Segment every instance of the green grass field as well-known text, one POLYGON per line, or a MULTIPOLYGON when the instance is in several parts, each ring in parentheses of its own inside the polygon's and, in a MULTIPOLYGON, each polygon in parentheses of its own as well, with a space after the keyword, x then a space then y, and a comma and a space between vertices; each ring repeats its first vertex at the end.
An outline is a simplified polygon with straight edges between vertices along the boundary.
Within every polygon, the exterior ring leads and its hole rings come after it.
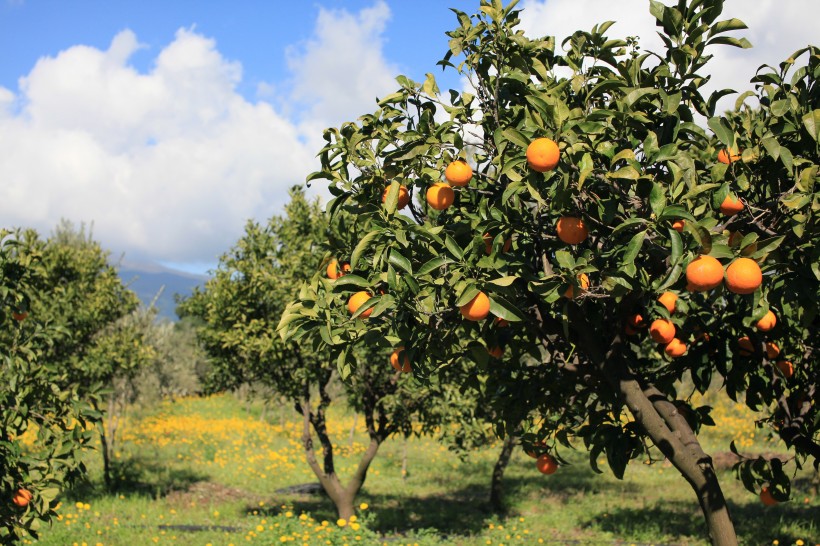
MULTIPOLYGON (((356 521, 338 522, 331 502, 321 495, 276 492, 290 486, 317 482, 304 461, 299 438, 301 427, 292 410, 270 411, 260 420, 261 404, 248 405, 229 395, 179 400, 129 418, 123 427, 116 464, 119 486, 110 493, 101 486, 100 454, 89 452, 90 481, 67 493, 59 510, 60 518, 35 544, 54 546, 79 545, 98 546, 169 544, 190 545, 298 544, 479 545, 524 544, 608 544, 706 545, 701 515, 692 491, 669 463, 631 464, 623 481, 607 472, 599 476, 590 469, 585 451, 561 453, 572 462, 550 477, 538 474, 533 461, 518 448, 505 476, 506 514, 492 514, 488 504, 490 474, 500 445, 470 453, 464 460, 429 439, 392 439, 382 446, 359 498, 360 508, 356 521), (405 451, 407 474, 403 476, 402 467, 405 451)), ((814 545, 820 543, 820 503, 817 473, 803 470, 794 477, 791 501, 767 509, 726 470, 720 476, 742 544, 814 545)), ((749 452, 770 452, 777 449, 755 435, 742 408, 717 408, 717 427, 704 440, 711 453, 726 450, 730 439, 749 452)), ((351 443, 352 414, 332 413, 332 433, 337 449, 337 470, 344 479, 356 463, 366 438, 360 421, 351 443)))

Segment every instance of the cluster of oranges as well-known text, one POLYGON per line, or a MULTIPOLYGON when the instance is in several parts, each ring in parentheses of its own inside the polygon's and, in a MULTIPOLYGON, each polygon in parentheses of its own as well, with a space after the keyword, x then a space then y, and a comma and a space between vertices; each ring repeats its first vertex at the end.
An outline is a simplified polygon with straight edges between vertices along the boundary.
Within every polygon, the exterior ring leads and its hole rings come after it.
MULTIPOLYGON (((675 358, 682 356, 687 352, 688 346, 680 339, 676 335, 676 326, 669 320, 664 318, 660 318, 653 321, 649 327, 650 337, 656 342, 662 345, 665 353, 669 356, 675 358)), ((638 331, 646 326, 646 321, 642 315, 636 313, 630 316, 627 320, 624 330, 627 335, 636 335, 638 331)), ((670 314, 674 314, 677 304, 678 296, 674 292, 666 291, 658 297, 658 301, 670 314)))

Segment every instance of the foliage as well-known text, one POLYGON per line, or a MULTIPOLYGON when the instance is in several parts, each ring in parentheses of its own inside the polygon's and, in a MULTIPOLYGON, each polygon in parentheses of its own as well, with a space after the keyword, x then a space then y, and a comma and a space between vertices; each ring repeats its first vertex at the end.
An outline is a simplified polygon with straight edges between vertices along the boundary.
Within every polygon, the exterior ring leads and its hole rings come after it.
MULTIPOLYGON (((778 70, 762 69, 755 78, 759 106, 720 116, 715 114, 716 101, 731 90, 702 95, 711 48, 721 44, 748 48, 748 41, 725 34, 746 27, 739 19, 720 20, 721 0, 649 4, 666 47, 662 52, 642 52, 635 39, 608 38, 611 21, 571 35, 557 48, 553 37, 530 39, 517 29, 518 11, 497 1, 483 0, 478 15, 460 13, 441 66, 455 68, 471 84, 471 91, 442 97, 431 73, 422 84, 399 76, 400 89, 378 101, 378 111, 324 132, 322 167, 309 181, 326 179, 334 199, 327 207, 330 217, 349 216, 347 242, 336 246, 336 256, 348 258, 355 273, 329 284, 314 276, 311 289, 333 291, 327 298, 302 297, 283 318, 283 333, 292 338, 321 338, 336 353, 343 378, 355 378, 360 372, 350 354, 354 346, 381 338, 409 347, 416 378, 425 382, 466 358, 476 370, 468 384, 494 392, 498 433, 527 420, 525 442, 545 441, 553 453, 576 437, 585 442, 593 469, 602 453, 616 476, 622 476, 629 461, 659 447, 695 489, 716 544, 735 542, 717 481, 696 439, 701 426, 711 424, 708 406, 692 407, 691 392, 679 388, 688 380, 704 392, 718 373, 725 378, 727 395, 771 412, 782 438, 796 450, 798 463, 811 456, 817 464, 820 415, 812 401, 816 393, 819 281, 818 258, 818 49, 799 50, 778 70), (734 294, 722 285, 706 293, 686 290, 685 268, 701 253, 728 262, 745 255, 762 265, 764 284, 750 295, 734 294), (468 187, 456 188, 455 205, 438 213, 420 198, 457 158, 468 159, 476 172, 468 187), (645 335, 625 336, 623 325, 637 312, 647 320, 670 319, 689 351, 673 359, 645 335), (557 141, 561 158, 555 169, 540 173, 527 167, 526 148, 539 136, 557 141), (787 380, 763 354, 763 340, 778 339, 797 372, 787 380), (557 238, 556 225, 561 217, 582 217, 590 236, 570 245, 557 238), (502 366, 491 361, 485 349, 500 331, 494 317, 509 321, 512 334, 502 366), (490 318, 475 322, 462 319, 458 310, 481 290, 490 295, 490 318), (357 313, 373 309, 367 320, 350 321, 344 305, 351 291, 369 290, 373 297, 357 313), (770 335, 756 332, 755 323, 771 308, 782 319, 770 335), (745 210, 729 218, 718 211, 728 193, 740 195, 745 210), (656 301, 668 289, 680 296, 673 315, 656 301), (409 215, 397 212, 400 185, 412 195, 409 215), (751 358, 740 353, 736 340, 747 334, 757 347, 751 358), (742 157, 727 165, 717 161, 717 151, 726 148, 742 157), (493 240, 490 255, 484 252, 485 233, 493 240), (686 224, 682 234, 671 226, 678 219, 686 224), (697 123, 705 118, 711 133, 697 123), (512 237, 511 251, 502 247, 512 237)), ((777 499, 788 498, 788 479, 779 464, 759 460, 743 466, 744 481, 751 491, 770 481, 777 499)))
POLYGON ((77 384, 72 385, 65 370, 57 363, 44 358, 45 353, 61 337, 37 312, 30 312, 47 278, 41 242, 33 231, 3 231, 0 236, 0 293, 2 300, 0 307, 0 355, 2 359, 0 370, 0 500, 0 544, 13 544, 20 538, 37 534, 42 525, 55 517, 56 499, 61 489, 70 483, 84 468, 78 451, 90 441, 90 432, 84 427, 94 415, 80 397, 77 384), (31 501, 25 506, 14 505, 10 500, 21 488, 32 493, 31 501), (24 448, 23 436, 35 437, 33 449, 24 448))

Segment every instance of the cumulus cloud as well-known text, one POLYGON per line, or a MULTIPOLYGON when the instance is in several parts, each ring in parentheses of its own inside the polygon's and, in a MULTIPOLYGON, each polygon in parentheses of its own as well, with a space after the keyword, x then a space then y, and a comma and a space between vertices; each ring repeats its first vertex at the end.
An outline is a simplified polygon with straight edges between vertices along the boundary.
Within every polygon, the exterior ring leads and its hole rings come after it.
POLYGON ((126 29, 115 36, 107 50, 78 45, 39 60, 14 91, 0 87, 0 215, 5 226, 30 226, 48 234, 61 218, 94 224, 95 237, 117 254, 124 251, 130 259, 185 263, 211 263, 237 240, 248 218, 263 220, 282 210, 290 186, 301 183, 318 165, 315 155, 322 128, 373 108, 374 99, 395 71, 381 55, 380 40, 389 11, 383 1, 357 14, 321 10, 313 38, 288 54, 294 78, 285 85, 274 84, 278 90, 289 87, 300 100, 299 108, 288 112, 276 101, 249 101, 236 90, 242 78, 242 64, 222 57, 215 42, 191 29, 179 29, 172 42, 159 51, 149 72, 139 72, 129 61, 142 46, 134 33, 126 29))
MULTIPOLYGON (((760 65, 767 64, 775 66, 797 50, 813 42, 817 45, 816 21, 820 15, 820 5, 814 0, 790 0, 786 1, 766 0, 726 0, 721 19, 738 18, 747 23, 748 30, 736 31, 729 35, 747 38, 755 47, 746 50, 725 46, 713 46, 714 59, 707 66, 712 78, 708 85, 707 90, 729 88, 741 91, 753 88, 749 81, 760 65)), ((560 41, 576 30, 590 30, 594 24, 609 20, 617 23, 606 32, 611 37, 639 36, 642 49, 661 51, 664 45, 656 33, 655 20, 649 13, 647 0, 626 0, 620 3, 608 0, 523 0, 522 26, 529 36, 553 35, 560 41)), ((724 98, 719 104, 724 109, 732 107, 735 98, 724 98)))
POLYGON ((399 73, 398 66, 388 61, 383 54, 384 31, 390 16, 390 9, 383 0, 379 0, 371 7, 363 9, 356 15, 343 10, 320 9, 313 35, 306 42, 293 46, 288 52, 288 65, 292 74, 289 101, 303 111, 296 114, 306 134, 321 136, 321 131, 328 126, 335 126, 344 121, 350 121, 363 114, 374 110, 376 99, 397 89, 395 78, 399 73))

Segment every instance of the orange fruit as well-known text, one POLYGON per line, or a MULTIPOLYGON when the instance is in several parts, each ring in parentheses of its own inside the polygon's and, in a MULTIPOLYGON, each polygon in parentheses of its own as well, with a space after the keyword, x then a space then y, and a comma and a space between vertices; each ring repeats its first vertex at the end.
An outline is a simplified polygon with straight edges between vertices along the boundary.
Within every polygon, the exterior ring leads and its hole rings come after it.
POLYGON ((794 368, 792 362, 784 360, 779 360, 781 361, 777 361, 776 365, 785 378, 789 378, 794 374, 794 368))
POLYGON ((760 268, 756 262, 749 258, 740 257, 733 261, 726 270, 726 286, 732 292, 739 294, 751 294, 762 284, 762 274, 760 268))
POLYGON ((741 158, 741 154, 731 154, 725 149, 721 149, 717 155, 717 160, 722 163, 726 164, 730 164, 730 163, 738 160, 741 158))
POLYGON ((27 506, 30 502, 32 498, 32 493, 26 489, 20 487, 15 493, 11 501, 17 506, 21 508, 27 506))
POLYGON ((624 326, 624 333, 629 336, 633 336, 637 334, 638 332, 637 330, 627 324, 627 325, 624 326))
POLYGON ((668 344, 675 338, 675 327, 673 323, 666 319, 655 319, 650 326, 650 335, 655 342, 662 344, 668 344))
POLYGON ((724 273, 722 264, 716 258, 706 255, 700 255, 688 264, 686 271, 686 277, 688 282, 695 291, 704 291, 713 289, 720 285, 723 281, 724 273))
POLYGON ((685 354, 688 348, 687 345, 677 338, 673 338, 665 347, 664 350, 666 354, 673 358, 679 357, 685 354))
POLYGON ((405 347, 402 346, 395 349, 390 356, 390 363, 392 367, 399 371, 403 373, 409 373, 411 370, 411 365, 409 359, 409 357, 404 354, 405 347), (400 363, 402 355, 403 357, 403 363, 400 363))
POLYGON ((538 441, 533 444, 531 450, 525 450, 525 453, 532 458, 538 458, 538 452, 543 450, 547 448, 547 444, 542 441, 538 441))
MULTIPOLYGON (((401 185, 399 189, 398 201, 397 206, 397 210, 400 210, 407 206, 410 200, 409 192, 406 186, 401 185)), ((387 186, 383 192, 382 198, 382 202, 385 203, 389 192, 390 186, 387 186)))
POLYGON ((489 314, 490 304, 489 297, 483 292, 479 292, 472 300, 460 307, 460 311, 463 316, 469 320, 476 321, 483 320, 489 314))
POLYGON ((768 488, 764 486, 760 493, 760 499, 762 503, 766 506, 773 506, 779 502, 773 497, 768 488))
POLYGON ((526 155, 528 166, 533 170, 539 172, 545 172, 553 170, 557 166, 560 156, 560 151, 556 142, 548 138, 538 138, 531 142, 526 151, 526 155))
POLYGON ((426 193, 426 199, 430 207, 436 210, 445 210, 453 204, 455 196, 454 191, 450 185, 442 182, 438 182, 429 187, 426 193))
MULTIPOLYGON (((586 290, 590 286, 588 275, 582 273, 577 276, 577 278, 582 291, 586 290)), ((564 293, 564 297, 572 299, 576 296, 575 291, 575 287, 571 284, 564 293)))
POLYGON ((448 165, 445 171, 445 178, 451 185, 461 187, 468 185, 473 176, 473 168, 463 160, 456 160, 448 165))
POLYGON ((732 216, 740 212, 744 209, 744 206, 740 199, 734 196, 727 194, 720 206, 719 209, 721 213, 727 216, 732 216))
POLYGON ((497 327, 502 328, 509 326, 509 321, 506 320, 501 318, 502 317, 497 317, 494 321, 497 327))
POLYGON ((556 228, 559 239, 565 243, 574 245, 584 241, 588 236, 588 230, 585 225, 583 219, 577 217, 563 216, 557 222, 556 228))
POLYGON ((328 265, 326 271, 327 277, 334 280, 342 276, 343 276, 351 271, 351 265, 347 262, 341 262, 341 268, 339 262, 334 258, 328 265))
POLYGON ((751 356, 755 351, 754 346, 751 341, 747 336, 739 338, 737 343, 738 347, 738 354, 746 357, 751 356))
POLYGON ((685 225, 685 221, 681 219, 679 219, 674 221, 671 227, 675 230, 679 232, 683 232, 685 225))
POLYGON ((19 321, 17 322, 22 321, 26 319, 28 315, 28 312, 22 311, 13 311, 11 315, 14 320, 19 321))
MULTIPOLYGON (((483 236, 485 247, 485 252, 488 256, 492 253, 493 243, 493 237, 489 233, 485 233, 483 236)), ((504 242, 502 249, 502 252, 508 252, 511 247, 511 239, 507 238, 504 242)))
POLYGON ((550 475, 556 472, 558 467, 557 461, 549 454, 546 453, 541 455, 537 458, 536 465, 539 472, 546 475, 550 475))
POLYGON ((779 347, 776 343, 772 342, 766 342, 765 346, 765 350, 767 358, 771 360, 775 359, 779 355, 780 351, 779 347))
POLYGON ((776 316, 770 309, 756 324, 757 329, 764 332, 767 332, 773 329, 777 321, 776 316))
POLYGON ((629 327, 633 329, 638 329, 642 328, 646 326, 646 322, 642 315, 636 313, 628 317, 626 322, 629 327))
POLYGON ((678 297, 675 293, 667 291, 662 294, 658 299, 658 300, 667 310, 670 314, 674 313, 678 297))
MULTIPOLYGON (((371 298, 370 294, 365 291, 359 291, 352 295, 349 299, 347 306, 350 313, 353 314, 366 302, 371 298)), ((359 315, 359 318, 368 318, 372 313, 373 309, 372 307, 359 315)))
POLYGON ((499 359, 503 356, 504 352, 503 348, 499 346, 494 346, 496 347, 488 348, 488 354, 493 357, 499 359))

